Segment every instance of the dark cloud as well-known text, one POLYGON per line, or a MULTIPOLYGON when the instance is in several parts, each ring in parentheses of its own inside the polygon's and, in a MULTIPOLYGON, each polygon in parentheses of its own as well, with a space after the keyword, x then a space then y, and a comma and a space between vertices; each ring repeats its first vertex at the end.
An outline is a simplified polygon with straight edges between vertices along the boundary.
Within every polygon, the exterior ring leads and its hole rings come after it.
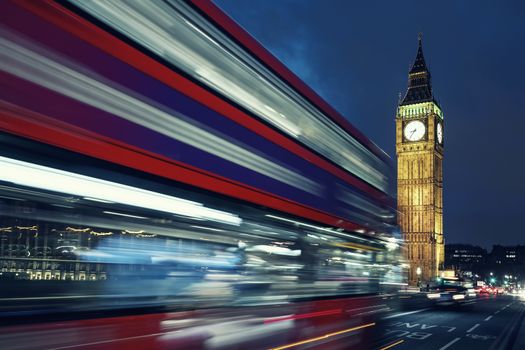
POLYGON ((408 68, 415 56, 418 32, 423 32, 424 53, 432 74, 434 90, 445 112, 445 160, 444 164, 445 234, 448 242, 469 242, 488 246, 494 243, 508 244, 525 243, 522 221, 525 216, 525 155, 525 1, 474 1, 451 2, 417 1, 351 1, 217 0, 218 5, 231 16, 353 123, 395 159, 394 117, 398 93, 406 90, 408 68))

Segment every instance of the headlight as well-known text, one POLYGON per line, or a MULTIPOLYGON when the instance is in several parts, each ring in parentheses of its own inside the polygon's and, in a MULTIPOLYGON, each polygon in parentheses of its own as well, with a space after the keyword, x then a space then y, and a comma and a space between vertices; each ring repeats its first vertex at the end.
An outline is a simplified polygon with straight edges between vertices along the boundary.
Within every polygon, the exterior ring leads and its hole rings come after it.
POLYGON ((455 294, 457 295, 453 295, 452 298, 455 300, 460 300, 465 298, 465 295, 461 294, 455 294))
POLYGON ((440 296, 440 293, 429 293, 428 295, 427 293, 427 298, 432 299, 440 298, 441 294, 440 296))

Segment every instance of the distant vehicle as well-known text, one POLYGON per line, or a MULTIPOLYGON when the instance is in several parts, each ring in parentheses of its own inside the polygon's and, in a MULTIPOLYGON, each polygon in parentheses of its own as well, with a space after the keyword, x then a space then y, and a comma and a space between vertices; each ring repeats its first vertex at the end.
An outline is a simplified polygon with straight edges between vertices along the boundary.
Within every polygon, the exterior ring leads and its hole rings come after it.
POLYGON ((445 286, 436 286, 431 288, 427 294, 427 298, 432 301, 436 304, 443 305, 459 304, 467 299, 469 294, 467 288, 460 286, 456 286, 449 285, 445 286))
POLYGON ((505 288, 501 287, 495 287, 494 290, 494 294, 501 295, 507 294, 506 293, 505 288))
POLYGON ((488 294, 487 287, 488 286, 479 286, 475 288, 476 295, 477 294, 481 295, 484 294, 488 294))
POLYGON ((486 286, 484 286, 480 288, 475 290, 480 294, 488 294, 490 295, 495 293, 494 287, 485 285, 486 286))
POLYGON ((497 288, 493 286, 485 286, 484 291, 485 294, 491 294, 489 295, 497 294, 497 288))
POLYGON ((80 251, 84 251, 89 249, 84 247, 68 246, 60 246, 55 248, 55 250, 54 255, 58 258, 63 259, 67 259, 76 260, 77 258, 77 253, 80 251))

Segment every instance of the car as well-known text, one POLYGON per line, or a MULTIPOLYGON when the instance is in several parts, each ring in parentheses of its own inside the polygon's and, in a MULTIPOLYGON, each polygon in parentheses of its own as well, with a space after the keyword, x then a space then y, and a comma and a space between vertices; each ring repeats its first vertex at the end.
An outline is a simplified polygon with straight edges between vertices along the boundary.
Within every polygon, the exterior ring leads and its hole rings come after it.
POLYGON ((492 287, 488 286, 484 285, 486 286, 478 287, 475 289, 476 293, 481 295, 484 294, 493 294, 493 290, 492 287))
POLYGON ((490 286, 482 286, 478 293, 480 294, 484 294, 491 295, 496 293, 496 289, 494 287, 490 286))
POLYGON ((60 259, 67 259, 72 260, 76 259, 76 254, 75 256, 74 251, 78 248, 75 246, 60 246, 55 248, 54 253, 55 256, 60 259))
POLYGON ((495 287, 494 290, 495 288, 495 293, 493 294, 502 295, 506 294, 505 288, 501 287, 495 287))
POLYGON ((68 245, 66 246, 62 246, 56 247, 54 251, 54 255, 55 257, 60 259, 77 260, 80 254, 84 252, 89 251, 89 248, 85 247, 80 247, 68 245))
POLYGON ((459 304, 469 298, 469 294, 468 289, 462 286, 446 285, 447 286, 441 285, 430 288, 429 292, 426 295, 427 299, 431 301, 436 304, 443 305, 459 304))

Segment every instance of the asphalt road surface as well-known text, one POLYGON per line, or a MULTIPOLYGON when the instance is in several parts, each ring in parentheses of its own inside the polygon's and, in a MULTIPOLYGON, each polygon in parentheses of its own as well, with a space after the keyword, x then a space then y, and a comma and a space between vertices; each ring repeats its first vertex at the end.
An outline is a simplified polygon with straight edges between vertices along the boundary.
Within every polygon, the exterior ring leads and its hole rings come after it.
POLYGON ((33 314, 24 318, 24 323, 16 318, 5 319, 0 329, 0 349, 98 349, 205 349, 238 350, 249 349, 300 350, 307 349, 338 350, 355 349, 359 350, 416 349, 433 350, 457 349, 478 350, 525 350, 525 300, 519 297, 482 295, 467 301, 458 306, 434 306, 423 293, 409 294, 396 294, 307 302, 300 305, 269 305, 247 308, 204 309, 163 313, 146 313, 138 315, 121 313, 117 315, 113 309, 100 314, 84 313, 72 313, 53 320, 53 314, 37 317, 33 314))
POLYGON ((458 307, 429 307, 403 312, 393 313, 383 317, 377 324, 384 334, 382 345, 378 346, 379 349, 414 350, 418 349, 433 350, 476 349, 474 350, 493 349, 519 349, 524 345, 521 341, 525 334, 520 334, 519 330, 525 311, 525 303, 517 298, 502 296, 481 296, 458 307))

